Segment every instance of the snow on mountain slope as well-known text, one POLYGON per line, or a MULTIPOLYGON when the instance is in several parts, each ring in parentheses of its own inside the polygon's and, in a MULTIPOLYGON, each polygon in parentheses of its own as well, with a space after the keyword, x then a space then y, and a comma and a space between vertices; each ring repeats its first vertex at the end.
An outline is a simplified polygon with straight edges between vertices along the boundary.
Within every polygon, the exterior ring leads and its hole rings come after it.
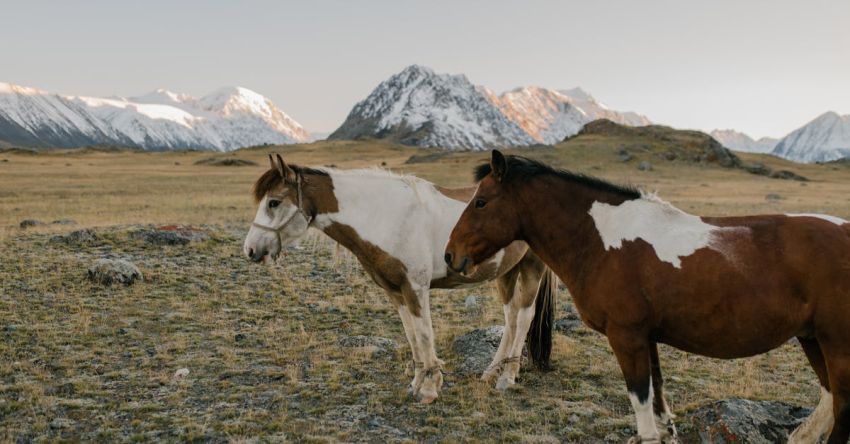
POLYGON ((772 153, 780 157, 795 161, 808 163, 815 162, 826 162, 850 157, 850 115, 841 115, 830 111, 819 116, 810 122, 785 136, 776 146, 772 153))
POLYGON ((610 110, 580 89, 557 91, 536 87, 520 88, 498 95, 484 87, 474 85, 463 75, 436 74, 429 68, 413 65, 383 82, 365 99, 355 106, 342 126, 330 135, 329 139, 387 138, 407 145, 479 150, 502 146, 525 146, 537 143, 554 144, 579 131, 586 123, 599 118, 606 118, 627 125, 645 125, 651 123, 646 117, 633 113, 622 113, 610 110))
POLYGON ((244 88, 222 88, 200 99, 160 89, 142 96, 131 98, 100 98, 58 95, 35 89, 0 83, 0 140, 25 146, 68 147, 96 144, 109 144, 135 146, 147 149, 180 149, 189 148, 223 150, 268 143, 279 144, 307 141, 310 135, 298 124, 263 96, 244 88))
POLYGON ((597 119, 604 118, 620 124, 632 126, 641 126, 651 124, 650 120, 644 116, 633 113, 626 113, 610 110, 580 88, 558 91, 533 86, 518 88, 504 93, 499 96, 491 93, 488 97, 498 106, 502 112, 521 127, 539 143, 548 144, 555 144, 562 141, 567 137, 577 134, 585 124, 597 119))
POLYGON ((479 150, 495 146, 520 146, 532 144, 534 140, 517 125, 506 117, 463 75, 436 74, 428 68, 412 65, 383 82, 364 100, 356 104, 343 124, 328 139, 357 139, 366 137, 385 138, 407 145, 479 150))
POLYGON ((718 141, 724 146, 732 150, 742 152, 765 153, 772 151, 778 143, 778 139, 767 137, 763 137, 757 140, 755 140, 746 134, 730 129, 725 130, 713 130, 710 134, 714 139, 718 141))

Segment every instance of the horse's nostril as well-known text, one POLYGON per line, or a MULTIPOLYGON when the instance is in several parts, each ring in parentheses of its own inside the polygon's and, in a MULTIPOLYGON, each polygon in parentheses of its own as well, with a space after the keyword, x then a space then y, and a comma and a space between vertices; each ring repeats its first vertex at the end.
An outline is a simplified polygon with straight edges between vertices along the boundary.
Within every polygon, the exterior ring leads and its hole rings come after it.
POLYGON ((254 250, 253 248, 249 248, 247 253, 249 257, 253 257, 254 255, 254 250))
POLYGON ((444 261, 445 259, 446 264, 451 265, 452 263, 452 254, 448 252, 446 252, 444 256, 444 261))

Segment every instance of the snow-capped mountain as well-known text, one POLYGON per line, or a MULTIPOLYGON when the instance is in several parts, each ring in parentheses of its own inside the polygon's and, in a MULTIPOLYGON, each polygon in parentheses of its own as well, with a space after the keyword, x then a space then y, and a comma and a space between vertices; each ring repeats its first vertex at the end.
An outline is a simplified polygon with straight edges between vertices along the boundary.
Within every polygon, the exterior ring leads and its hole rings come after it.
POLYGON ((781 139, 772 152, 773 154, 790 160, 809 163, 814 162, 826 162, 850 157, 850 115, 841 115, 830 111, 819 116, 810 122, 781 139))
POLYGON ((387 138, 407 145, 479 150, 495 147, 525 146, 533 144, 555 144, 576 133, 587 123, 599 118, 606 118, 626 125, 645 125, 651 123, 646 117, 633 113, 622 113, 610 110, 580 89, 557 91, 536 87, 519 88, 499 95, 484 87, 474 85, 463 75, 438 74, 426 67, 412 65, 382 83, 365 99, 355 106, 342 126, 330 135, 329 139, 387 138))
POLYGON ((772 152, 779 140, 774 138, 765 137, 755 140, 746 134, 732 129, 718 130, 711 131, 710 135, 724 146, 732 150, 741 152, 764 153, 772 152))
POLYGON ((620 112, 609 109, 580 88, 557 91, 534 86, 518 88, 497 96, 491 92, 488 97, 498 106, 503 113, 522 127, 535 141, 545 144, 555 144, 562 141, 567 137, 577 134, 584 125, 594 120, 604 118, 620 124, 631 126, 642 126, 652 124, 646 116, 631 112, 620 112))
POLYGON ((475 86, 463 75, 438 74, 426 67, 412 65, 383 82, 364 100, 356 104, 345 121, 328 139, 358 139, 368 137, 385 138, 404 144, 418 146, 434 146, 452 149, 467 149, 480 150, 495 146, 518 146, 534 144, 534 140, 514 122, 509 119, 475 86))
POLYGON ((141 96, 130 98, 99 98, 53 94, 36 89, 0 83, 0 141, 13 145, 41 147, 74 147, 97 144, 107 144, 138 147, 154 150, 195 148, 227 151, 242 147, 268 143, 283 144, 307 141, 310 135, 296 122, 280 110, 268 99, 248 89, 237 87, 222 88, 199 99, 161 89, 141 96))

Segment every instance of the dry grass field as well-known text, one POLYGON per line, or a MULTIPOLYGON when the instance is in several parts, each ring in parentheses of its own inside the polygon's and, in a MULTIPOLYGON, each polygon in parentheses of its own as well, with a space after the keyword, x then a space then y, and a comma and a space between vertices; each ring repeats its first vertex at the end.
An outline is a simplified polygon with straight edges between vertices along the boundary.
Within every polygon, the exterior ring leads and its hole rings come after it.
MULTIPOLYGON (((49 441, 210 441, 261 442, 416 441, 439 442, 624 442, 632 433, 633 419, 619 370, 603 337, 584 328, 568 336, 556 334, 553 372, 522 371, 519 387, 503 395, 477 379, 450 375, 436 404, 421 407, 406 396, 409 358, 401 324, 382 291, 370 282, 353 259, 320 234, 312 235, 271 266, 250 263, 241 256, 241 242, 255 211, 249 192, 254 179, 266 168, 268 151, 279 151, 289 162, 345 168, 380 167, 415 174, 446 186, 469 185, 472 166, 488 156, 483 153, 446 154, 374 142, 321 142, 305 145, 248 149, 229 154, 74 151, 39 153, 0 152, 0 440, 8 442, 49 441), (140 268, 146 279, 131 286, 94 284, 86 279, 86 270, 97 258, 128 258, 140 268), (171 224, 191 225, 210 235, 208 240, 173 246, 151 245, 133 234, 147 227, 171 224), (369 349, 340 348, 339 338, 360 334, 388 337, 401 345, 393 355, 373 359, 369 349), (258 166, 208 166, 194 163, 211 156, 255 161, 258 166), (96 237, 81 241, 58 237, 82 228, 93 228, 96 237), (21 230, 19 222, 31 218, 47 223, 21 230), (406 164, 411 155, 434 154, 431 160, 406 164), (176 369, 189 368, 188 377, 174 378, 176 369), (59 219, 72 219, 77 225, 50 224, 59 219)), ((808 182, 772 179, 737 170, 660 159, 647 152, 626 163, 616 159, 621 142, 591 138, 521 152, 567 168, 650 189, 686 211, 709 215, 818 211, 850 218, 850 167, 837 165, 799 165, 764 156, 746 155, 741 158, 807 176, 808 182), (651 160, 653 171, 638 171, 639 160, 651 160)), ((800 350, 789 344, 764 356, 734 361, 710 360, 661 347, 669 400, 679 415, 715 399, 736 396, 814 406, 819 390, 800 350)), ((470 329, 502 324, 502 311, 490 285, 468 290, 433 292, 433 307, 438 351, 450 371, 459 358, 451 350, 452 339, 470 329), (467 295, 481 295, 485 305, 479 314, 463 308, 467 295)), ((560 294, 560 317, 570 298, 560 294)))

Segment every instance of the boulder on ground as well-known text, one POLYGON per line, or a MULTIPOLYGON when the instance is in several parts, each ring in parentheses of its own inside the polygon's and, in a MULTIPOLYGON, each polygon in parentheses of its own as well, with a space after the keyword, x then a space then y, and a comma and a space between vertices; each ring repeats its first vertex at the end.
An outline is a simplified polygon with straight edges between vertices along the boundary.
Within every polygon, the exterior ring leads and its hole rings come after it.
POLYGON ((88 269, 88 278, 94 282, 106 285, 117 283, 128 285, 132 284, 137 281, 143 281, 143 276, 139 269, 133 264, 124 260, 100 259, 88 269))
POLYGON ((640 162, 637 168, 641 171, 652 171, 653 169, 652 165, 650 162, 646 161, 641 161, 643 162, 640 162))
POLYGON ((394 340, 386 338, 374 336, 357 335, 355 336, 347 336, 340 339, 338 343, 342 347, 350 348, 371 347, 375 347, 372 356, 374 358, 392 356, 398 348, 398 344, 394 340))
POLYGON ((97 242, 99 239, 96 233, 90 229, 82 229, 71 232, 66 235, 59 235, 51 237, 51 242, 61 243, 72 246, 91 245, 97 242))
POLYGON ((689 413, 686 418, 688 424, 682 424, 680 442, 711 444, 731 444, 735 443, 766 444, 786 442, 788 435, 808 417, 812 410, 775 401, 755 401, 734 398, 715 402, 689 413))
POLYGON ((463 375, 474 375, 481 374, 490 364, 497 350, 504 330, 504 326, 492 326, 486 328, 473 330, 458 337, 453 341, 452 348, 462 361, 456 368, 456 372, 463 375))

